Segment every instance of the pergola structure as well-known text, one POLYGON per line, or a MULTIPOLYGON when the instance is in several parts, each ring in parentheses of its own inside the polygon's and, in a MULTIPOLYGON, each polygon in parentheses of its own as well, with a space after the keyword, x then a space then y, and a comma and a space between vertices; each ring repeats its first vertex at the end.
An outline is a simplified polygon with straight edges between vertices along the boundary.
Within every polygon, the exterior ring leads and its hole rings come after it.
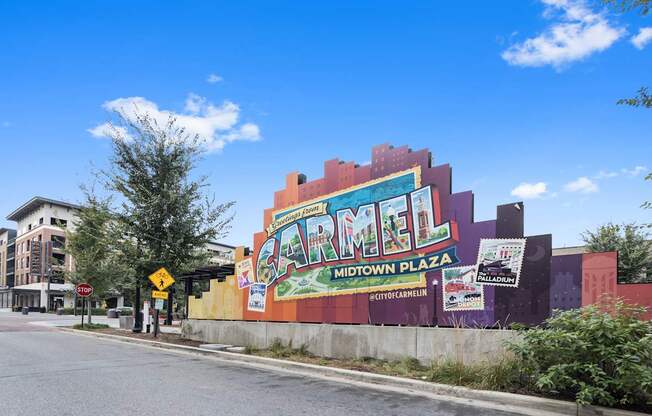
POLYGON ((227 276, 234 275, 235 273, 235 264, 226 264, 224 265, 213 265, 200 267, 191 272, 182 275, 178 277, 179 280, 184 281, 184 288, 186 304, 184 314, 185 318, 188 319, 188 298, 192 293, 194 281, 208 281, 216 279, 219 281, 225 281, 227 276))

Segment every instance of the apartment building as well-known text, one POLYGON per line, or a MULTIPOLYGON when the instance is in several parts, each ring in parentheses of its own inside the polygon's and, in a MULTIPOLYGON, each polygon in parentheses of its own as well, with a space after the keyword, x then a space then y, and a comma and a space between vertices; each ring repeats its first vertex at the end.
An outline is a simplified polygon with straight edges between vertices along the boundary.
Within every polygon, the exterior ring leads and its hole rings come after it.
POLYGON ((210 254, 210 258, 209 262, 212 264, 217 265, 233 264, 235 261, 235 247, 217 242, 208 242, 206 248, 210 254))
POLYGON ((14 282, 14 261, 15 243, 16 231, 12 229, 0 228, 0 310, 11 308, 14 282))
MULTIPOLYGON (((7 220, 16 222, 16 230, 0 228, 0 310, 15 307, 28 307, 36 310, 45 307, 52 310, 58 307, 73 307, 75 299, 73 285, 65 281, 64 274, 73 270, 74 260, 65 253, 66 236, 64 232, 74 226, 80 207, 74 204, 41 197, 35 197, 19 207, 7 216, 7 220)), ((211 256, 210 263, 220 265, 234 263, 235 247, 211 241, 206 247, 211 256)), ((108 307, 122 307, 125 299, 119 294, 105 299, 108 307)))
POLYGON ((41 197, 34 197, 8 215, 7 220, 16 222, 17 226, 15 238, 13 288, 11 287, 12 305, 24 307, 53 309, 58 306, 72 306, 74 285, 66 283, 63 274, 72 270, 75 262, 65 254, 65 229, 73 225, 80 207, 69 203, 41 197))

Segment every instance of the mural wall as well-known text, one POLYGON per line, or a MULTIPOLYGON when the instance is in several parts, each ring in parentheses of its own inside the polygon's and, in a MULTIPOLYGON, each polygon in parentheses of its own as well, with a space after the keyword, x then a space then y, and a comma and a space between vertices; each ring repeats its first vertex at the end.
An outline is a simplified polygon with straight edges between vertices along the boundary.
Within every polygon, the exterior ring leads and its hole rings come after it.
POLYGON ((223 282, 212 281, 209 292, 189 301, 189 317, 195 319, 221 319, 329 323, 496 326, 514 322, 537 324, 549 315, 552 307, 576 305, 580 299, 577 283, 578 264, 588 271, 605 266, 597 259, 551 261, 551 235, 523 237, 524 207, 521 202, 498 206, 495 220, 474 222, 472 191, 451 194, 451 167, 446 164, 434 166, 428 150, 412 151, 406 146, 395 148, 382 144, 373 148, 370 164, 362 166, 336 159, 325 162, 323 178, 308 182, 303 174, 291 173, 286 178, 286 188, 274 194, 274 206, 264 212, 262 231, 255 235, 253 255, 245 258, 243 249, 236 252, 236 274, 223 282))

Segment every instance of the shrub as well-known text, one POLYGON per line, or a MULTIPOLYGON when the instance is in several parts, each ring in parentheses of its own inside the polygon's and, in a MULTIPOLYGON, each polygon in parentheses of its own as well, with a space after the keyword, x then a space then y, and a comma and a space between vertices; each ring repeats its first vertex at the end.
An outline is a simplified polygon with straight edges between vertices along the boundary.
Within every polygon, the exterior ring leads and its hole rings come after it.
POLYGON ((627 305, 621 299, 570 311, 556 312, 540 327, 529 330, 521 330, 522 340, 507 347, 521 360, 522 371, 540 392, 575 399, 578 404, 586 405, 590 404, 610 406, 646 406, 652 402, 652 324, 641 319, 644 309, 627 305))
POLYGON ((447 360, 439 362, 433 362, 427 370, 425 379, 438 383, 456 385, 485 390, 491 390, 515 392, 519 392, 523 390, 523 386, 521 385, 519 363, 516 359, 506 357, 492 362, 481 362, 466 364, 453 360, 447 360))
POLYGON ((79 329, 86 330, 90 331, 100 329, 105 329, 110 328, 109 325, 103 324, 90 324, 85 323, 82 328, 82 324, 77 324, 73 326, 73 329, 79 329))
MULTIPOLYGON (((103 308, 92 308, 91 313, 92 311, 92 315, 97 316, 105 316, 107 312, 107 310, 103 308)), ((66 315, 73 315, 74 313, 74 309, 72 308, 63 308, 63 314, 66 315)), ((81 315, 82 308, 77 308, 77 315, 81 315)), ((84 313, 86 314, 89 312, 85 308, 84 313)))

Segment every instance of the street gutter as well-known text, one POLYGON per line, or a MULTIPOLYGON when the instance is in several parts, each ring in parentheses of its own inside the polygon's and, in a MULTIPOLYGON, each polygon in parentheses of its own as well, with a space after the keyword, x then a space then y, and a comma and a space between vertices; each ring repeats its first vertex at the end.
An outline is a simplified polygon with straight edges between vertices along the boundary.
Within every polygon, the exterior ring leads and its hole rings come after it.
POLYGON ((148 348, 163 349, 182 354, 199 355, 209 359, 273 371, 281 371, 301 376, 314 377, 336 382, 352 384, 373 389, 428 397, 435 400, 454 402, 480 408, 487 408, 524 415, 541 416, 569 415, 574 416, 645 416, 641 413, 595 406, 580 406, 572 402, 502 392, 478 390, 405 378, 345 369, 302 363, 279 359, 229 352, 217 351, 150 340, 59 327, 55 329, 66 333, 117 342, 133 344, 148 348))

